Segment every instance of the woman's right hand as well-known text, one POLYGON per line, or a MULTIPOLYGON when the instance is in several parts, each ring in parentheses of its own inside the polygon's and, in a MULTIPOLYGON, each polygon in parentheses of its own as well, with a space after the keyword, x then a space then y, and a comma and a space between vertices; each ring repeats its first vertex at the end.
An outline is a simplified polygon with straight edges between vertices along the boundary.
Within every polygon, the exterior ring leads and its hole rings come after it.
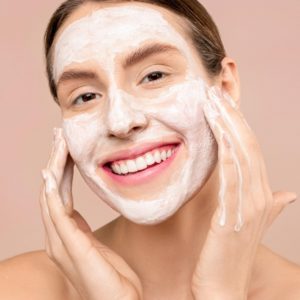
POLYGON ((51 260, 59 267, 72 284, 83 300, 127 300, 142 299, 142 288, 140 280, 135 273, 122 258, 96 239, 87 223, 77 211, 73 210, 72 189, 72 184, 74 163, 70 155, 65 141, 61 129, 56 129, 54 133, 54 140, 52 153, 49 160, 47 168, 43 172, 44 184, 41 192, 40 199, 41 210, 46 233, 46 251, 51 260))

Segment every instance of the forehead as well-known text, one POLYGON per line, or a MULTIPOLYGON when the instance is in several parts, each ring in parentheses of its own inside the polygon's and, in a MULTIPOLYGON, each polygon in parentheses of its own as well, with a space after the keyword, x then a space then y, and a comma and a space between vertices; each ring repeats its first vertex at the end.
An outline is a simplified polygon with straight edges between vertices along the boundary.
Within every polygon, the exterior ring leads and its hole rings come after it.
POLYGON ((54 78, 57 79, 65 67, 70 64, 76 62, 80 63, 86 60, 107 60, 118 55, 135 48, 148 41, 162 41, 166 43, 172 44, 184 52, 188 51, 187 39, 189 39, 187 32, 188 25, 184 19, 173 13, 165 9, 151 4, 139 3, 126 3, 101 6, 93 4, 85 5, 81 7, 73 13, 62 27, 58 33, 55 42, 53 57, 54 69, 54 78))
MULTIPOLYGON (((59 29, 56 35, 55 40, 56 42, 58 40, 67 27, 81 20, 88 18, 97 12, 101 15, 100 11, 105 15, 109 14, 113 16, 117 17, 123 14, 127 11, 127 14, 134 14, 135 12, 135 17, 144 21, 142 24, 151 16, 149 15, 155 16, 153 15, 159 16, 165 20, 169 25, 174 27, 178 31, 185 35, 190 28, 187 19, 184 18, 172 11, 157 5, 153 4, 135 1, 130 2, 131 1, 126 1, 122 2, 115 3, 107 2, 88 2, 80 6, 71 13, 67 18, 59 29), (146 16, 146 20, 142 18, 146 16)), ((114 23, 116 20, 113 21, 111 25, 115 25, 114 23)), ((141 24, 136 23, 136 27, 137 26, 141 24)), ((156 26, 153 23, 152 26, 156 26)))

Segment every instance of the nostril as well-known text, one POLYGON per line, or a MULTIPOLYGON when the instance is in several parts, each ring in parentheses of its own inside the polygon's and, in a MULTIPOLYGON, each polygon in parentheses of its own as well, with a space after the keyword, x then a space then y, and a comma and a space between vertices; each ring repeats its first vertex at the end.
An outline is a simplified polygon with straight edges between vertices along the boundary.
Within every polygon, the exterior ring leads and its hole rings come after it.
POLYGON ((137 116, 136 119, 131 120, 131 119, 123 117, 118 123, 116 119, 115 121, 110 124, 108 124, 108 135, 109 137, 125 139, 129 137, 134 134, 136 134, 144 130, 148 125, 148 121, 145 117, 142 119, 137 116))
POLYGON ((138 126, 136 126, 132 128, 132 131, 138 131, 142 130, 142 127, 138 126))

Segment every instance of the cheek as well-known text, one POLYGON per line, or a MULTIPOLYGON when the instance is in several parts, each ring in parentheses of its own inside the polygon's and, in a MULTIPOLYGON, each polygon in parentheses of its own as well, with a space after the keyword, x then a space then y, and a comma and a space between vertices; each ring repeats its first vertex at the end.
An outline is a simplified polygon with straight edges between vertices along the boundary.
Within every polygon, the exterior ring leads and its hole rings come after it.
POLYGON ((155 107, 151 112, 152 117, 156 119, 165 125, 182 134, 186 137, 192 136, 201 131, 207 131, 208 127, 203 110, 203 105, 206 100, 206 96, 202 82, 197 80, 197 81, 188 82, 178 86, 174 89, 170 91, 169 95, 163 97, 160 104, 155 107))
POLYGON ((101 125, 100 118, 97 114, 82 114, 82 115, 67 119, 64 120, 63 125, 64 134, 69 150, 70 154, 73 159, 75 163, 81 163, 87 161, 90 156, 91 156, 96 143, 99 143, 99 139, 103 136, 103 129, 101 125))
POLYGON ((188 150, 187 154, 191 161, 191 171, 196 178, 201 177, 201 180, 206 177, 209 172, 216 161, 217 153, 217 145, 215 139, 204 114, 203 106, 206 101, 208 101, 205 90, 206 87, 204 82, 200 80, 188 82, 179 87, 173 95, 170 95, 169 99, 159 106, 159 116, 157 112, 155 117, 160 121, 173 130, 179 133, 183 138, 186 144, 188 150))

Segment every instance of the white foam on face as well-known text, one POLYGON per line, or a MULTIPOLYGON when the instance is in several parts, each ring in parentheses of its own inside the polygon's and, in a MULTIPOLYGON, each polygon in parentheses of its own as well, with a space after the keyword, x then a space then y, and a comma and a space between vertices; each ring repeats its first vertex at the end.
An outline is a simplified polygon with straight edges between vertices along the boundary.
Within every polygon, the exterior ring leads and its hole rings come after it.
POLYGON ((195 192, 201 188, 212 171, 217 159, 217 148, 211 131, 205 119, 202 108, 204 103, 207 99, 206 94, 207 83, 202 79, 203 72, 191 53, 191 47, 158 10, 146 7, 142 7, 132 4, 101 9, 71 24, 63 31, 56 44, 54 55, 54 77, 56 81, 65 69, 72 63, 82 63, 93 60, 104 69, 109 79, 109 110, 106 114, 102 111, 81 114, 64 120, 63 125, 64 133, 71 155, 84 179, 97 195, 115 210, 134 222, 144 224, 152 224, 161 222, 176 212, 195 192), (122 141, 114 141, 108 136, 108 131, 125 132, 132 124, 143 125, 148 122, 147 128, 134 137, 135 144, 140 146, 143 142, 164 140, 175 135, 183 140, 183 149, 186 158, 172 175, 167 186, 158 186, 156 190, 139 195, 138 200, 122 195, 122 190, 115 190, 100 176, 98 164, 101 154, 109 148, 111 153, 120 150, 116 145, 122 145, 122 141), (118 87, 116 75, 117 56, 135 49, 149 41, 161 42, 173 45, 180 49, 187 62, 188 71, 184 80, 180 84, 175 84, 154 97, 143 97, 129 94, 118 87))
MULTIPOLYGON (((181 49, 186 57, 190 57, 191 50, 181 34, 173 28, 160 12, 154 9, 142 7, 134 4, 130 4, 123 6, 105 8, 94 11, 89 15, 78 20, 69 25, 62 33, 55 45, 53 71, 54 80, 57 82, 65 67, 74 63, 81 63, 90 60, 94 60, 100 63, 100 66, 110 75, 115 73, 115 59, 117 55, 137 48, 145 42, 154 41, 163 41, 181 49)), ((194 60, 189 60, 189 67, 191 71, 196 71, 194 60)))
MULTIPOLYGON (((173 132, 180 133, 185 141, 185 145, 188 156, 183 166, 178 166, 178 170, 173 174, 169 185, 165 187, 158 187, 158 190, 143 196, 138 200, 129 199, 112 191, 106 183, 97 172, 97 163, 103 147, 107 147, 106 139, 107 139, 105 124, 99 112, 84 114, 64 120, 63 126, 70 152, 85 180, 100 198, 123 215, 137 223, 157 223, 167 218, 177 211, 205 181, 212 170, 216 156, 216 150, 211 132, 205 120, 201 103, 205 97, 204 82, 195 80, 180 84, 170 89, 168 94, 164 93, 162 101, 170 104, 163 109, 158 109, 156 105, 148 106, 144 112, 149 119, 153 119, 160 125, 156 125, 154 131, 145 132, 142 139, 138 139, 139 143, 151 140, 164 140, 163 132, 169 132, 168 137, 173 132), (173 109, 169 109, 173 105, 173 109)), ((134 105, 140 106, 138 102, 150 101, 152 99, 144 99, 136 98, 129 108, 133 116, 134 105)))
MULTIPOLYGON (((223 92, 217 87, 208 88, 209 101, 205 105, 211 125, 220 133, 222 146, 219 149, 221 157, 228 156, 228 153, 225 154, 225 147, 230 154, 230 159, 232 160, 236 173, 236 178, 229 178, 225 176, 225 171, 226 165, 222 164, 222 160, 220 164, 219 177, 220 188, 218 197, 219 203, 219 226, 225 226, 227 220, 226 203, 226 198, 229 202, 234 200, 232 194, 226 194, 229 179, 230 180, 236 180, 238 203, 236 213, 236 222, 234 228, 236 232, 240 232, 244 224, 243 213, 243 206, 245 203, 247 195, 244 189, 245 182, 241 164, 241 156, 247 161, 249 169, 251 168, 251 160, 239 130, 235 127, 235 122, 222 103, 226 101, 236 110, 236 104, 229 94, 223 92), (221 118, 227 127, 227 133, 217 120, 221 118), (224 138, 226 142, 223 141, 224 138)), ((249 126, 245 120, 241 119, 245 126, 251 130, 249 126)))

